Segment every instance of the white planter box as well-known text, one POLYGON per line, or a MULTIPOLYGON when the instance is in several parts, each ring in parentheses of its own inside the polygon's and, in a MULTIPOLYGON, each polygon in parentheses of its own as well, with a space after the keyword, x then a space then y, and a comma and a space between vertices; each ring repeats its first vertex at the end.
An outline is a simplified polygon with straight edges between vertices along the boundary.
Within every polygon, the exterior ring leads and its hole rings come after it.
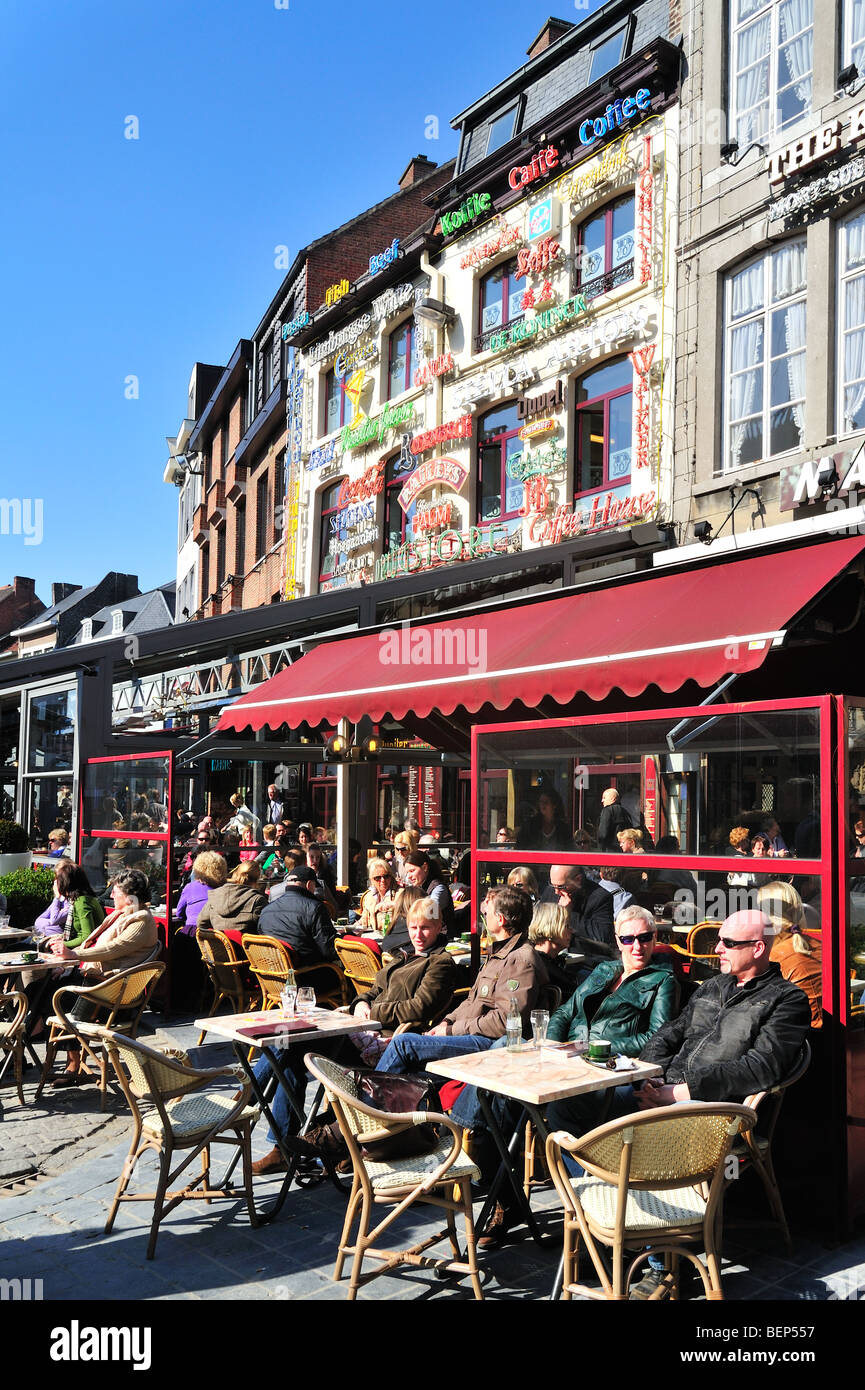
POLYGON ((0 877, 21 868, 28 868, 31 863, 32 856, 30 851, 16 854, 0 854, 0 877))

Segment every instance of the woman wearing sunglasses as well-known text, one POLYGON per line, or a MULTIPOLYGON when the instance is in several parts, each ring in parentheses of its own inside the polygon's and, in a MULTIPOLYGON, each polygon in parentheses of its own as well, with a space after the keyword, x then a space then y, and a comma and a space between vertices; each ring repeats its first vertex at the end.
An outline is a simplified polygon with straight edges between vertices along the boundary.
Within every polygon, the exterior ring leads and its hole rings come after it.
POLYGON ((385 914, 389 911, 393 922, 393 900, 394 878, 386 859, 375 858, 369 861, 368 870, 370 887, 362 899, 360 925, 367 930, 382 929, 385 914))
POLYGON ((656 940, 653 914, 647 909, 634 904, 623 909, 616 919, 615 931, 620 960, 602 960, 577 989, 571 998, 554 1013, 549 1023, 548 1039, 552 1041, 610 1041, 612 1053, 636 1057, 653 1034, 677 1013, 678 987, 672 972, 666 965, 651 963, 656 940))

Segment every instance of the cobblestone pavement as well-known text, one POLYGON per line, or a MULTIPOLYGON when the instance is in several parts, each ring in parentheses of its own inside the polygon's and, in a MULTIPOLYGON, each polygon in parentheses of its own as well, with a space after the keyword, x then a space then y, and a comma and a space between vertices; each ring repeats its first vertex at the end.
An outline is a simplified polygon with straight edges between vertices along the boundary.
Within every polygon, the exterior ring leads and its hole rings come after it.
MULTIPOLYGON (((240 1202, 183 1203, 163 1223, 154 1261, 144 1259, 150 1204, 123 1205, 111 1236, 103 1235, 107 1209, 128 1144, 128 1113, 122 1099, 112 1097, 101 1116, 95 1086, 45 1093, 37 1108, 32 1101, 37 1076, 30 1071, 23 1110, 12 1087, 3 1085, 0 1137, 4 1182, 37 1170, 46 1176, 0 1198, 3 1277, 42 1280, 43 1299, 206 1300, 345 1300, 346 1285, 331 1282, 332 1265, 346 1200, 328 1183, 304 1191, 293 1187, 281 1214, 270 1224, 251 1230, 240 1202)), ((768 1233, 744 1249, 728 1242, 725 1247, 725 1293, 728 1300, 852 1300, 865 1298, 865 1237, 834 1251, 801 1239, 788 1260, 768 1233)), ((548 1299, 560 1253, 560 1225, 554 1193, 540 1190, 533 1201, 551 1238, 546 1249, 525 1238, 483 1257, 486 1297, 492 1301, 548 1299)), ((361 1292, 361 1299, 471 1299, 467 1284, 440 1280, 429 1270, 411 1270, 381 1277, 361 1292)), ((188 1025, 171 1023, 157 1030, 193 1052, 193 1059, 214 1066, 233 1059, 229 1047, 217 1044, 195 1050, 196 1035, 188 1025)), ((394 1244, 416 1240, 434 1228, 422 1209, 404 1218, 394 1244)), ((277 1192, 277 1180, 256 1180, 259 1201, 277 1192)), ((253 1136, 256 1155, 268 1148, 264 1125, 253 1136)), ((141 1162, 141 1186, 153 1176, 154 1163, 147 1157, 141 1162)))

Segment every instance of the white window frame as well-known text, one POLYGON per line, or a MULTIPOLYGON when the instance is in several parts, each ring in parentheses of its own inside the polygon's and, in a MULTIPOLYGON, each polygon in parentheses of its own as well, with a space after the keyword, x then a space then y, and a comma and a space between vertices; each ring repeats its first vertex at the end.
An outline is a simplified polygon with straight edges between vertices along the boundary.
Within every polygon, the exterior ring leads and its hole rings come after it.
POLYGON ((119 610, 112 610, 112 624, 111 631, 112 635, 120 635, 123 631, 123 611, 119 610))
MULTIPOLYGON (((784 0, 772 0, 754 13, 739 21, 735 18, 741 0, 729 0, 728 12, 729 24, 729 139, 738 140, 743 149, 753 141, 768 142, 781 133, 791 131, 799 121, 808 118, 813 110, 814 12, 815 0, 811 0, 811 29, 812 40, 810 77, 812 84, 811 102, 799 115, 782 125, 778 122, 779 68, 780 50, 782 43, 780 35, 780 14, 784 0), (770 21, 768 113, 766 128, 761 131, 752 131, 746 140, 739 136, 738 127, 741 114, 737 105, 737 79, 739 72, 736 63, 739 34, 769 15, 770 21)), ((806 32, 804 28, 783 43, 789 43, 806 32)), ((753 105, 746 110, 756 109, 753 105)))
POLYGON ((860 51, 858 61, 854 54, 854 46, 853 23, 853 16, 856 0, 844 0, 843 9, 843 34, 841 70, 854 63, 861 76, 865 70, 865 4, 862 5, 863 29, 862 37, 857 41, 860 51))
MULTIPOLYGON (((799 452, 803 442, 774 454, 771 449, 771 414, 780 407, 771 405, 771 364, 790 354, 772 355, 771 328, 771 313, 784 306, 807 301, 807 272, 805 286, 794 293, 772 301, 771 270, 774 255, 798 242, 807 248, 807 240, 804 235, 789 240, 733 267, 726 275, 724 288, 723 421, 723 443, 720 473, 726 475, 765 460, 799 452), (763 323, 763 351, 761 367, 763 375, 763 396, 760 414, 763 434, 763 446, 760 459, 735 463, 731 461, 732 426, 740 420, 731 421, 730 410, 732 395, 732 336, 734 329, 759 320, 763 323), (763 267, 763 303, 760 311, 742 315, 734 322, 732 316, 733 282, 737 275, 761 262, 763 267)), ((807 406, 807 394, 784 404, 807 406)), ((742 421, 753 418, 759 413, 755 411, 741 417, 742 421)))
MULTIPOLYGON (((837 225, 837 253, 836 360, 836 434, 839 439, 862 431, 863 425, 848 425, 844 414, 846 388, 848 384, 845 373, 845 345, 848 334, 860 330, 865 332, 865 323, 848 330, 845 313, 845 289, 848 284, 865 276, 865 261, 852 270, 846 270, 847 250, 847 229, 854 222, 865 217, 864 211, 860 208, 837 225)), ((865 377, 853 377, 853 382, 859 382, 865 389, 865 377)))

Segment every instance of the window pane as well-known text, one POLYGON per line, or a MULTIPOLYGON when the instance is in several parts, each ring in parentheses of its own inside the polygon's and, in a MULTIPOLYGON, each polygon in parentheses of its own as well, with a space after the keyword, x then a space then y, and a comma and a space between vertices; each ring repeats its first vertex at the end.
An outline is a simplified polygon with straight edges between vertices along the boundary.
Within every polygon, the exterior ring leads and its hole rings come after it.
POLYGON ((771 387, 770 404, 776 406, 803 399, 804 389, 805 354, 799 353, 787 358, 782 358, 773 362, 771 370, 771 387))
POLYGON ((631 392, 616 397, 611 401, 609 410, 610 432, 608 466, 608 478, 611 484, 630 475, 631 465, 632 421, 632 405, 631 392))
POLYGON ((625 31, 623 30, 606 39, 593 49, 589 78, 589 82, 594 82, 606 74, 621 61, 624 45, 625 31))
POLYGON ((764 455, 763 446, 763 431, 762 418, 758 417, 736 426, 733 432, 733 461, 735 466, 740 466, 749 463, 761 461, 764 455))
POLYGON ((117 817, 122 817, 126 829, 165 831, 167 824, 168 802, 168 760, 160 758, 91 763, 85 767, 82 804, 85 830, 112 828, 117 817), (147 825, 133 825, 133 818, 147 817, 147 825))
POLYGON ((71 770, 73 766, 74 738, 76 714, 76 691, 64 691, 32 697, 30 705, 29 752, 28 771, 48 771, 71 770))
POLYGON ((585 283, 604 273, 605 267, 605 248, 606 214, 602 213, 585 224, 581 233, 582 252, 579 265, 581 282, 585 283))
POLYGON ((592 407, 580 411, 578 416, 579 470, 578 489, 583 492, 603 486, 604 435, 604 412, 602 407, 592 407))
POLYGON ((330 372, 326 380, 326 420, 325 433, 332 433, 340 427, 340 403, 342 393, 334 372, 330 372))
MULTIPOLYGON (((510 515, 519 512, 523 504, 524 496, 523 484, 509 477, 505 464, 505 486, 506 490, 505 507, 505 514, 510 515)), ((526 445, 515 435, 505 442, 505 455, 506 461, 512 457, 523 452, 526 445)))
POLYGON ((390 336, 389 396, 393 396, 406 389, 406 363, 409 347, 410 328, 406 325, 390 336))
POLYGON ((490 275, 484 278, 481 286, 482 332, 497 327, 502 323, 503 305, 503 289, 502 282, 505 272, 505 267, 500 267, 490 275))
POLYGON ((631 384, 632 380, 632 371, 627 359, 621 359, 613 363, 598 369, 582 377, 577 386, 577 402, 590 400, 631 384))
POLYGON ((764 262, 761 260, 747 267, 732 277, 731 310, 733 318, 753 313, 764 306, 764 285, 765 277, 764 262))
POLYGON ((612 251, 611 266, 615 267, 631 259, 634 253, 634 201, 631 197, 614 205, 612 215, 612 251))
POLYGON ((487 147, 487 154, 494 152, 509 141, 513 136, 517 108, 513 107, 494 120, 490 126, 487 147))
POLYGON ((17 770, 19 745, 21 696, 16 694, 0 698, 0 768, 17 770))
POLYGON ((801 442, 801 434, 797 420, 800 411, 793 407, 787 407, 781 410, 771 412, 770 450, 772 454, 798 448, 801 442))
POLYGON ((487 413, 480 422, 479 435, 480 442, 485 442, 492 438, 505 434, 517 429, 520 423, 517 414, 517 408, 514 403, 497 410, 487 413))
POLYGON ((480 453, 480 518, 482 522, 499 518, 501 514, 501 446, 497 444, 481 448, 480 453))
POLYGON ((522 301, 524 291, 522 287, 510 292, 508 302, 508 323, 521 316, 523 312, 522 301))

